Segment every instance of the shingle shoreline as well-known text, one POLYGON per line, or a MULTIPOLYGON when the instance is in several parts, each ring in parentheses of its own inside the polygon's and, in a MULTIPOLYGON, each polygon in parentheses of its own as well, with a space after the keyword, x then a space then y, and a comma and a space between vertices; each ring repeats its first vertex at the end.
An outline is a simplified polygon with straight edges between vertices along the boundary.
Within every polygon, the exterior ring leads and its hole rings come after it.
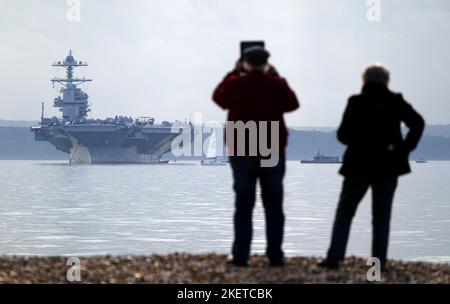
MULTIPOLYGON (((352 257, 347 259, 339 270, 328 271, 316 266, 320 258, 308 257, 290 257, 286 259, 286 266, 282 268, 274 268, 268 267, 266 259, 260 255, 252 257, 249 268, 242 269, 226 264, 226 255, 210 254, 191 255, 187 254, 171 254, 169 255, 134 256, 102 256, 80 257, 81 267, 81 283, 100 283, 105 284, 138 283, 164 284, 169 283, 182 284, 213 283, 217 284, 228 283, 258 283, 271 284, 286 283, 290 284, 305 283, 369 283, 366 275, 369 268, 365 259, 352 257)), ((12 284, 21 283, 50 283, 65 284, 69 283, 66 274, 70 267, 66 265, 68 257, 0 257, 0 283, 12 284)), ((450 284, 450 264, 439 264, 420 262, 389 261, 388 266, 389 271, 382 274, 382 283, 407 283, 450 284)))

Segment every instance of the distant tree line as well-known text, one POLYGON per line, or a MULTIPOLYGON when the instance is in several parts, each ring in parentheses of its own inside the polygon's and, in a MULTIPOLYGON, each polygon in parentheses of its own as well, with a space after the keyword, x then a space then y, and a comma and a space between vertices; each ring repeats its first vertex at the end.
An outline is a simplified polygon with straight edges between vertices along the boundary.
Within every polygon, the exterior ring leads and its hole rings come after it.
MULTIPOLYGON (((38 142, 34 141, 33 134, 28 127, 0 127, 0 159, 46 160, 63 160, 68 158, 68 155, 56 150, 53 146, 46 142, 38 142)), ((312 159, 319 149, 326 155, 337 156, 341 156, 345 148, 337 141, 335 132, 296 130, 291 129, 290 132, 287 154, 288 159, 293 160, 312 159)), ((448 136, 441 136, 431 135, 429 131, 423 138, 417 149, 411 156, 412 159, 423 158, 429 160, 450 160, 450 131, 448 136)), ((432 126, 427 129, 434 129, 436 133, 446 135, 445 128, 432 126)), ((165 158, 172 159, 169 153, 165 158)), ((203 140, 207 140, 206 135, 203 140)))

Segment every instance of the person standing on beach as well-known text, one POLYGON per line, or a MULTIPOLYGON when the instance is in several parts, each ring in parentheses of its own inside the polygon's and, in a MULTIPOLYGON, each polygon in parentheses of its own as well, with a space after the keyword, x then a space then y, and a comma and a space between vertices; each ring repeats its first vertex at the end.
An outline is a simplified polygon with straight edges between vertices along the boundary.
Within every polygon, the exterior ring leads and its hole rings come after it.
POLYGON ((352 220, 355 214, 358 205, 370 187, 372 191, 372 224, 373 228, 372 249, 372 256, 380 260, 382 269, 386 268, 391 212, 393 200, 399 176, 410 173, 409 155, 416 147, 422 135, 425 124, 424 119, 403 98, 401 94, 391 92, 388 87, 390 76, 389 71, 381 65, 371 65, 364 71, 362 93, 350 98, 337 134, 339 141, 347 146, 340 172, 344 177, 343 186, 336 212, 330 246, 326 258, 318 265, 329 268, 339 268, 339 262, 344 259, 352 220), (410 129, 404 139, 402 135, 402 122, 410 129))
MULTIPOLYGON (((227 75, 214 91, 213 100, 223 109, 228 111, 228 122, 235 123, 240 122, 244 123, 255 122, 258 127, 260 122, 276 122, 279 127, 278 131, 279 139, 275 150, 278 151, 277 162, 272 166, 263 166, 261 160, 265 158, 260 152, 256 156, 250 152, 248 135, 245 143, 246 147, 244 155, 235 152, 236 145, 233 141, 230 153, 230 144, 228 140, 229 132, 227 128, 227 143, 230 155, 230 162, 234 179, 235 203, 234 226, 234 241, 232 249, 232 257, 229 262, 237 266, 248 267, 252 234, 252 214, 256 197, 256 184, 259 179, 265 215, 267 246, 266 253, 271 266, 284 266, 284 258, 282 245, 284 226, 284 216, 282 204, 283 198, 283 181, 285 170, 285 148, 287 144, 288 131, 283 118, 284 113, 294 111, 300 106, 295 94, 284 78, 280 77, 274 67, 268 64, 269 54, 263 46, 253 46, 244 51, 243 58, 238 61, 234 70, 227 75)), ((261 138, 261 131, 256 141, 271 143, 270 133, 266 138, 261 138)))

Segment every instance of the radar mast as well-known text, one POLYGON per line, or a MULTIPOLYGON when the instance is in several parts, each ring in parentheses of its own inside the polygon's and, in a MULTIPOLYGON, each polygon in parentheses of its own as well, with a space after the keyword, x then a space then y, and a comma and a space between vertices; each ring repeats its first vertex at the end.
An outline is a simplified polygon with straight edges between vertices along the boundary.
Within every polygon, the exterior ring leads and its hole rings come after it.
POLYGON ((76 61, 72 54, 71 49, 68 56, 64 60, 53 63, 52 66, 66 68, 66 78, 55 78, 50 81, 54 84, 58 82, 62 87, 61 91, 62 95, 54 99, 54 107, 58 107, 63 114, 63 122, 79 122, 84 120, 87 116, 88 112, 90 112, 88 101, 88 94, 85 93, 80 89, 76 87, 82 84, 93 80, 92 79, 80 78, 74 77, 74 68, 88 66, 87 62, 76 61))

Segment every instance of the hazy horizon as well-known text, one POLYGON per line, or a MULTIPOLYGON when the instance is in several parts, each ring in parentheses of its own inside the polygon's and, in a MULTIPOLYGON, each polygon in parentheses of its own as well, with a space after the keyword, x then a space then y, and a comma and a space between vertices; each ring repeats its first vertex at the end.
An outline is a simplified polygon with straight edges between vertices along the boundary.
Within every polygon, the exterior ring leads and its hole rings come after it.
POLYGON ((384 62, 392 72, 392 90, 401 92, 426 119, 429 125, 450 123, 449 85, 450 81, 450 2, 445 0, 403 0, 381 1, 381 21, 371 23, 367 18, 367 1, 299 1, 293 0, 265 1, 215 1, 195 0, 187 1, 137 0, 132 2, 96 0, 81 0, 80 22, 70 22, 67 18, 68 7, 65 1, 16 1, 0 0, 0 89, 2 93, 0 119, 11 120, 39 120, 42 102, 45 102, 47 116, 59 116, 59 112, 51 107, 52 101, 58 94, 49 81, 53 77, 63 75, 63 71, 51 67, 52 62, 62 60, 71 48, 77 60, 87 61, 91 66, 76 71, 76 76, 93 78, 93 82, 82 87, 90 96, 92 118, 103 118, 117 115, 134 116, 154 116, 157 121, 189 119, 193 112, 201 112, 205 120, 225 120, 225 114, 211 100, 212 91, 238 57, 239 40, 248 39, 264 39, 272 55, 271 61, 298 94, 302 107, 299 111, 287 116, 287 125, 299 127, 332 127, 338 125, 348 96, 360 91, 360 74, 367 63, 384 62))

